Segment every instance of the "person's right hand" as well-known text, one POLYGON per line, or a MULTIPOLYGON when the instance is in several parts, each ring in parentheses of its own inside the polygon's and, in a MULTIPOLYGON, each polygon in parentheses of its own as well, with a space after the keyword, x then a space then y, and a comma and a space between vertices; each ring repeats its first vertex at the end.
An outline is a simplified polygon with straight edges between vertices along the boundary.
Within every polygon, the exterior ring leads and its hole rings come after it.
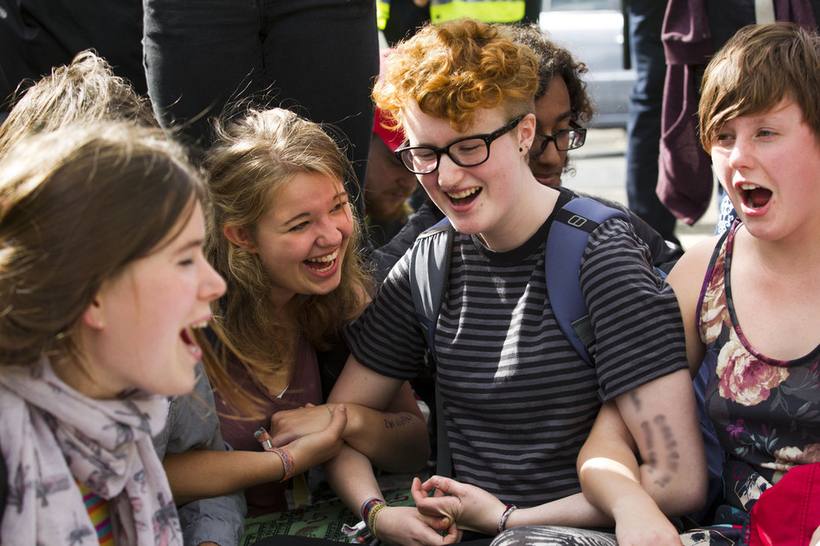
MULTIPOLYGON (((340 404, 335 409, 329 423, 325 428, 305 435, 284 446, 292 455, 294 460, 295 474, 298 474, 326 461, 338 454, 344 444, 341 437, 347 422, 347 414, 345 406, 340 404)), ((318 408, 326 413, 326 408, 318 408)))
POLYGON ((507 506, 490 493, 476 486, 462 483, 450 478, 439 476, 433 476, 422 484, 418 478, 414 478, 411 488, 411 492, 419 512, 424 516, 430 518, 431 525, 437 528, 455 523, 461 531, 473 531, 492 536, 496 534, 499 521, 507 506))
POLYGON ((376 533, 380 541, 391 545, 408 546, 440 546, 454 543, 460 541, 460 534, 455 525, 451 525, 443 535, 432 528, 428 523, 426 518, 413 507, 388 507, 380 511, 376 518, 376 533))

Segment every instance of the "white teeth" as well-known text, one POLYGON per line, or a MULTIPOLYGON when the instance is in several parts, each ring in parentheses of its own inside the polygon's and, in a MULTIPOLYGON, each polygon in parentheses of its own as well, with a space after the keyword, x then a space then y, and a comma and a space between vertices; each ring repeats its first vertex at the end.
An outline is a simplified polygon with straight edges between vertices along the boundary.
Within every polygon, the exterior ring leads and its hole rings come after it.
POLYGON ((331 262, 333 261, 337 258, 338 254, 338 248, 337 250, 330 254, 322 257, 309 259, 308 261, 325 263, 326 262, 331 262))
POLYGON ((477 192, 479 189, 474 187, 457 193, 452 193, 448 192, 447 194, 450 198, 455 199, 463 199, 477 192))
POLYGON ((191 329, 202 329, 208 326, 208 321, 202 321, 202 322, 191 325, 191 329))
POLYGON ((749 191, 756 189, 758 186, 754 184, 746 183, 742 183, 738 186, 740 190, 749 191))

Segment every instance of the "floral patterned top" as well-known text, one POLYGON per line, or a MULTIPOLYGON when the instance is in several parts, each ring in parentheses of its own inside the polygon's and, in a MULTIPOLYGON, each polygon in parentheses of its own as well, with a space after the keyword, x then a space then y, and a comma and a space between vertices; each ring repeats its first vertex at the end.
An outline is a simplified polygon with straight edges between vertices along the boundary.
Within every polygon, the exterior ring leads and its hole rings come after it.
POLYGON ((732 297, 730 276, 734 238, 741 224, 737 221, 716 246, 701 292, 698 325, 701 339, 706 346, 704 365, 709 367, 711 376, 706 392, 707 411, 715 426, 718 438, 728 457, 723 476, 727 501, 734 508, 747 512, 763 490, 776 483, 792 466, 820 461, 820 346, 804 357, 789 361, 772 359, 755 350, 746 339, 736 317, 732 297))

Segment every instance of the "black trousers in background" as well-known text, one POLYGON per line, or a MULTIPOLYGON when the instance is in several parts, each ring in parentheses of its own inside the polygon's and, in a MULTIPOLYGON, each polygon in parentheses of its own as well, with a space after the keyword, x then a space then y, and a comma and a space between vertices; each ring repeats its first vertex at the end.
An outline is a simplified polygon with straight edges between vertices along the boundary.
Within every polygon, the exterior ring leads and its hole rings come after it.
MULTIPOLYGON (((336 128, 337 142, 348 148, 359 183, 363 183, 374 117, 370 90, 379 69, 375 3, 371 0, 175 0, 143 0, 145 14, 144 57, 149 92, 156 113, 164 127, 181 124, 185 136, 206 148, 211 140, 209 117, 220 115, 225 106, 249 97, 253 104, 288 108, 310 119, 336 128)), ((363 219, 363 203, 358 186, 349 181, 348 189, 363 219)))

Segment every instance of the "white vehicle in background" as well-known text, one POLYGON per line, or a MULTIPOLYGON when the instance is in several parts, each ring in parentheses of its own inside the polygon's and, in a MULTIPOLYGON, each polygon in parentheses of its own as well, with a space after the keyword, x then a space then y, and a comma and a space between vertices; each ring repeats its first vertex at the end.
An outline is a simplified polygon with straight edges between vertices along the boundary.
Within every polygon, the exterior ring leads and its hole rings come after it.
POLYGON ((549 34, 552 40, 568 48, 577 59, 585 63, 589 70, 585 77, 590 95, 596 106, 596 115, 593 119, 592 126, 601 128, 626 127, 628 116, 628 97, 636 77, 635 69, 625 69, 624 54, 624 24, 620 0, 544 0, 539 21, 540 28, 549 34))

